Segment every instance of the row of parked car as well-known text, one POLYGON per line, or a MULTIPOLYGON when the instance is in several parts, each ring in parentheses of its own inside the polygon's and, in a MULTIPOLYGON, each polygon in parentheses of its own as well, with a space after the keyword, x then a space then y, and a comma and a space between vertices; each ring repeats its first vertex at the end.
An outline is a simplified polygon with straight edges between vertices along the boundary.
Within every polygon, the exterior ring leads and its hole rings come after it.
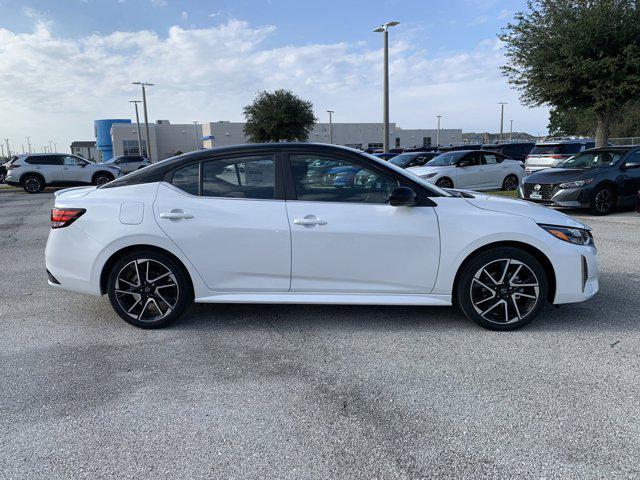
POLYGON ((21 186, 27 193, 37 193, 43 190, 46 186, 77 185, 95 185, 99 186, 123 175, 147 166, 151 163, 146 157, 137 155, 127 155, 115 157, 103 163, 95 163, 81 157, 69 154, 44 154, 34 153, 14 156, 0 168, 0 180, 12 186, 21 186))
POLYGON ((623 208, 640 201, 640 146, 609 146, 595 150, 595 142, 591 139, 575 138, 553 139, 535 144, 518 142, 483 145, 464 145, 440 148, 436 151, 419 151, 385 154, 383 158, 440 187, 476 190, 518 190, 519 198, 550 206, 589 209, 594 215, 605 215, 617 208, 623 208))

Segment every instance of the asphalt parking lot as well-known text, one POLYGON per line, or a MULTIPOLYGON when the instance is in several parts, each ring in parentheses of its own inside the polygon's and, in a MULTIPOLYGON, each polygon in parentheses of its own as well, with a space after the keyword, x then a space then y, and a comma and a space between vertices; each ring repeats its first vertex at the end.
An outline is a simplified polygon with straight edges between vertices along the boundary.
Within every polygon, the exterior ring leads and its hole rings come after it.
POLYGON ((44 270, 44 252, 53 197, 50 191, 35 195, 7 189, 0 191, 0 466, 1 478, 293 478, 516 478, 632 478, 640 475, 640 216, 628 211, 604 218, 580 217, 592 226, 599 251, 601 292, 587 303, 544 309, 542 317, 523 330, 506 334, 481 330, 454 308, 242 305, 195 305, 181 321, 161 331, 141 331, 118 319, 107 300, 48 288, 44 270))

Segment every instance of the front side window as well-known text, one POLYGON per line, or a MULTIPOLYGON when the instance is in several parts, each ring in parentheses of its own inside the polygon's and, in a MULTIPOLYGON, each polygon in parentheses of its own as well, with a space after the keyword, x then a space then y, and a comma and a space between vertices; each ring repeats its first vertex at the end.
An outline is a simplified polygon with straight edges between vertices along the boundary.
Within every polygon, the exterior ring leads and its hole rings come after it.
POLYGON ((309 154, 307 155, 290 155, 290 161, 294 184, 298 200, 335 202, 366 203, 382 204, 387 203, 391 191, 400 184, 391 177, 374 170, 340 158, 309 154))
POLYGON ((250 199, 275 199, 275 164, 273 155, 258 155, 229 159, 215 160, 203 163, 202 176, 202 195, 214 197, 243 198, 250 199))
POLYGON ((175 171, 171 183, 178 188, 190 194, 195 195, 199 195, 199 164, 195 163, 181 168, 175 171))
POLYGON ((490 154, 486 153, 484 155, 483 153, 484 162, 482 163, 489 165, 494 165, 501 162, 502 160, 503 159, 494 154, 490 154))
POLYGON ((437 156, 426 164, 429 166, 448 166, 455 165, 458 160, 464 155, 459 152, 448 152, 437 156))
POLYGON ((68 166, 73 166, 77 164, 78 163, 84 163, 75 157, 69 156, 64 156, 63 159, 63 165, 68 166))

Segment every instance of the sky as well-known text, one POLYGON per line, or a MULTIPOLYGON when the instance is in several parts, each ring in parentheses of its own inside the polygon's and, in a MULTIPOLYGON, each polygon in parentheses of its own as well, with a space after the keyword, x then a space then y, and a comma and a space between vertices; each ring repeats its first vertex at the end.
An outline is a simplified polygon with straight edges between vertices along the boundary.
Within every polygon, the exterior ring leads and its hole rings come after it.
POLYGON ((500 101, 505 101, 505 131, 514 120, 514 131, 545 134, 549 110, 521 106, 518 93, 510 87, 498 68, 504 63, 504 51, 496 35, 525 5, 525 1, 471 0, 385 0, 381 1, 209 0, 0 0, 0 139, 9 138, 12 150, 20 150, 28 134, 36 151, 53 139, 59 151, 68 151, 71 140, 93 140, 93 120, 101 118, 135 118, 131 101, 142 96, 132 82, 140 80, 156 84, 148 90, 149 120, 169 119, 173 124, 224 120, 243 121, 242 110, 260 90, 288 89, 313 103, 317 118, 328 122, 327 110, 334 110, 334 122, 380 122, 382 118, 382 35, 371 30, 389 19, 401 22, 390 31, 390 120, 403 128, 436 128, 436 115, 442 115, 441 128, 462 128, 464 132, 500 131, 500 101))

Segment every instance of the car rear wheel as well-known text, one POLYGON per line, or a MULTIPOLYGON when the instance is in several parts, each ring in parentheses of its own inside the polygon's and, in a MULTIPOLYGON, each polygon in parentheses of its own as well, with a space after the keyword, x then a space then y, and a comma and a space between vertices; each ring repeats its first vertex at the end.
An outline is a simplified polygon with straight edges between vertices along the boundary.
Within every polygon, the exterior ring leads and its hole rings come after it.
POLYGON ((121 318, 132 325, 143 328, 159 328, 167 325, 179 318, 192 301, 193 296, 191 285, 183 268, 167 255, 152 251, 145 251, 141 250, 125 256, 116 262, 111 269, 108 280, 108 294, 112 307, 121 318))
POLYGON ((518 175, 510 174, 504 179, 502 187, 502 190, 507 191, 512 191, 517 189, 518 188, 519 180, 517 176, 518 175))
POLYGON ((616 193, 610 186, 603 186, 602 187, 598 187, 594 190, 590 209, 592 214, 597 215, 606 215, 612 212, 616 205, 616 193))
POLYGON ((45 188, 45 184, 44 180, 40 177, 36 175, 30 175, 25 177, 22 182, 23 188, 27 193, 32 194, 38 193, 45 188))
POLYGON ((468 318, 485 328, 492 330, 515 330, 529 323, 539 313, 547 297, 548 283, 544 270, 538 261, 533 256, 516 248, 506 247, 485 251, 466 264, 461 272, 456 292, 459 306, 468 318))
POLYGON ((106 173, 100 173, 95 176, 94 180, 94 184, 97 186, 101 186, 113 180, 115 178, 111 175, 106 173))
POLYGON ((446 177, 445 177, 436 181, 436 186, 437 186, 441 188, 454 188, 454 185, 452 180, 446 177))

